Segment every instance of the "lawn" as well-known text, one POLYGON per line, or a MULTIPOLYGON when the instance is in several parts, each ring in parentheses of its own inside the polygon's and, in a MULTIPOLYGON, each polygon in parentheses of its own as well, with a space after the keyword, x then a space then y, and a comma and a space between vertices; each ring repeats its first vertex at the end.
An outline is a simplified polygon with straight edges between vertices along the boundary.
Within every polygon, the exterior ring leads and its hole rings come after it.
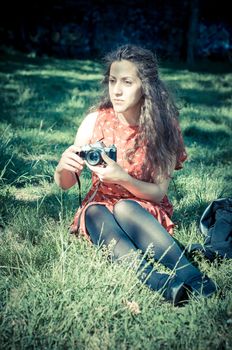
MULTIPOLYGON (((1 113, 0 120, 0 273, 0 349, 7 349, 177 349, 232 349, 232 260, 218 260, 210 263, 199 254, 194 257, 195 263, 217 283, 220 291, 210 299, 193 298, 184 307, 175 307, 140 283, 134 272, 125 267, 110 263, 106 258, 106 251, 95 248, 85 241, 69 234, 68 229, 78 205, 78 191, 76 187, 64 192, 57 187, 53 179, 54 169, 63 151, 73 142, 77 128, 91 105, 96 103, 99 93, 102 68, 100 62, 87 60, 60 60, 49 58, 36 58, 16 53, 10 53, 0 58, 1 113)), ((169 196, 175 207, 173 219, 176 224, 175 237, 185 244, 204 241, 199 229, 199 220, 204 210, 214 199, 231 196, 231 176, 232 76, 226 66, 216 64, 200 65, 192 71, 185 66, 164 63, 161 67, 162 76, 174 94, 180 108, 180 121, 189 158, 183 170, 176 172, 170 187, 169 196)), ((81 177, 83 196, 90 186, 90 173, 86 170, 81 177)))

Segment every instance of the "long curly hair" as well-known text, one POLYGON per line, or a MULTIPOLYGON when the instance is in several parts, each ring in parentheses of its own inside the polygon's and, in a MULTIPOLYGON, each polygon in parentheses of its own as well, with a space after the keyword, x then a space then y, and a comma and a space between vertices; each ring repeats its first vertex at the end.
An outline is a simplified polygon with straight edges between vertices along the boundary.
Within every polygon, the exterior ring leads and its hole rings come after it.
POLYGON ((112 104, 110 100, 109 91, 108 87, 111 64, 116 61, 127 60, 135 64, 137 68, 138 76, 142 83, 143 95, 144 101, 141 108, 141 115, 139 121, 139 131, 136 138, 134 149, 127 152, 127 157, 130 162, 134 162, 132 156, 138 147, 145 147, 146 153, 144 163, 142 166, 144 177, 147 181, 156 181, 157 183, 170 176, 173 165, 183 149, 183 145, 180 141, 180 133, 178 119, 179 111, 171 95, 167 89, 164 83, 159 76, 157 59, 155 55, 149 50, 132 45, 125 45, 120 47, 116 50, 110 53, 103 59, 106 67, 105 73, 102 82, 105 88, 103 96, 98 107, 100 110, 105 109, 112 108, 112 104))

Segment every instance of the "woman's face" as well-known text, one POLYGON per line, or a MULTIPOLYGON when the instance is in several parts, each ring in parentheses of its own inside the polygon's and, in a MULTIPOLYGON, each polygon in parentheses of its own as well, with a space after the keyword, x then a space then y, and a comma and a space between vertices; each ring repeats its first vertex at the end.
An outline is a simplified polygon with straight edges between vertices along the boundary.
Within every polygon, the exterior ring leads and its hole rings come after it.
POLYGON ((126 60, 113 62, 110 69, 109 82, 109 93, 111 102, 115 111, 119 113, 140 113, 141 106, 143 93, 142 92, 142 84, 140 79, 138 76, 136 65, 131 62, 126 60))

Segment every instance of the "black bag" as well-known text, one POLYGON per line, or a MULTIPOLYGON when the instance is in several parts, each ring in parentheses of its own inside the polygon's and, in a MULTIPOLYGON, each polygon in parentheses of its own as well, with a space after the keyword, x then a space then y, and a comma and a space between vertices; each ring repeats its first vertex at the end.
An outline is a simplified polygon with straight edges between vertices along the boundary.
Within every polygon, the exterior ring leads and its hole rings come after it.
POLYGON ((201 233, 205 236, 205 240, 203 245, 198 243, 192 244, 189 248, 189 252, 200 251, 211 261, 213 261, 217 255, 222 258, 232 258, 232 198, 222 198, 213 201, 205 210, 200 220, 200 229, 201 233))

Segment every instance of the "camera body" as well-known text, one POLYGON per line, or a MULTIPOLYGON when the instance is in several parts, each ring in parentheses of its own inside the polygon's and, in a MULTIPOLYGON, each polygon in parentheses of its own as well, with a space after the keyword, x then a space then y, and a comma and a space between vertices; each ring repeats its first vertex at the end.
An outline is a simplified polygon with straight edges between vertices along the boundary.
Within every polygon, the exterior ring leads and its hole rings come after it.
POLYGON ((107 147, 105 145, 103 142, 97 141, 96 143, 82 146, 80 152, 76 152, 82 159, 87 161, 90 165, 94 166, 102 164, 106 164, 105 163, 101 155, 103 151, 104 152, 105 152, 108 157, 115 161, 117 160, 117 150, 115 145, 111 145, 107 147))

